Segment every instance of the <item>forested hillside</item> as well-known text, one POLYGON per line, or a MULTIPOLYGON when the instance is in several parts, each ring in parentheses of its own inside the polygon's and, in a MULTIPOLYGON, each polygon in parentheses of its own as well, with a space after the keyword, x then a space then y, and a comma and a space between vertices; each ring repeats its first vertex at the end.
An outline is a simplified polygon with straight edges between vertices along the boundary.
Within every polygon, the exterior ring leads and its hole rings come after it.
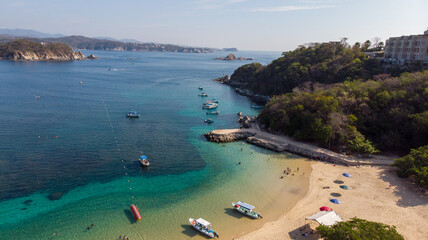
POLYGON ((400 153, 407 153, 410 149, 428 144, 428 71, 413 73, 405 73, 397 77, 388 77, 382 74, 371 80, 356 80, 330 85, 319 86, 312 90, 297 89, 292 93, 273 97, 259 116, 260 121, 269 129, 285 133, 298 139, 315 141, 325 146, 338 150, 344 150, 354 152, 375 152, 376 149, 400 153))
POLYGON ((369 79, 378 74, 383 73, 381 62, 377 59, 369 58, 361 51, 365 48, 357 44, 351 48, 344 42, 331 42, 327 43, 319 43, 308 46, 303 46, 293 51, 284 52, 282 57, 275 60, 267 66, 263 66, 257 63, 248 64, 240 67, 232 74, 229 84, 250 90, 255 93, 271 96, 290 92, 296 87, 306 82, 330 84, 358 79, 369 79))

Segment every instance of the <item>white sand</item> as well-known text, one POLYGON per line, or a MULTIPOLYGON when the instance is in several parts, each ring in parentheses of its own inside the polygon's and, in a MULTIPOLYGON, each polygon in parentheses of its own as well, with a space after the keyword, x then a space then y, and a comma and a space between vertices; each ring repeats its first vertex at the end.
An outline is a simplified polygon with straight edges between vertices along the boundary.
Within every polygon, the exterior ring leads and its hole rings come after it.
POLYGON ((299 229, 310 224, 314 229, 318 224, 305 218, 318 212, 320 206, 329 206, 345 220, 355 217, 396 226, 398 232, 408 239, 428 239, 428 196, 420 193, 415 186, 400 178, 388 167, 345 167, 319 162, 315 162, 312 166, 313 170, 310 177, 310 185, 306 196, 293 207, 290 211, 285 213, 279 220, 265 223, 263 227, 240 238, 241 240, 262 239, 318 239, 318 235, 310 234, 305 238, 299 229), (349 190, 340 189, 340 184, 334 183, 335 179, 342 181, 352 189, 349 190), (331 197, 341 199, 342 204, 337 205, 330 202, 331 197), (347 178, 341 175, 346 172, 350 173, 353 177, 347 178), (330 193, 341 193, 341 197, 332 197, 330 193), (322 188, 329 185, 329 189, 322 188))

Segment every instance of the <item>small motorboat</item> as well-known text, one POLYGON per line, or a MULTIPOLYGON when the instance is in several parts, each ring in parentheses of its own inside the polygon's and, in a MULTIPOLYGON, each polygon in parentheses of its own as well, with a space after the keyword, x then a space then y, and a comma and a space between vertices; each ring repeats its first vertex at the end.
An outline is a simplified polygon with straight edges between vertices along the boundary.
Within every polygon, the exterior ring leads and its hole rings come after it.
POLYGON ((206 114, 207 115, 217 115, 221 112, 212 110, 211 111, 207 111, 206 114))
POLYGON ((129 111, 126 115, 127 118, 139 118, 140 117, 140 113, 139 115, 136 111, 129 111))
POLYGON ((201 93, 197 95, 203 97, 207 97, 209 96, 205 93, 201 93))
POLYGON ((141 220, 141 216, 137 207, 133 204, 130 206, 131 211, 133 214, 136 221, 137 221, 141 220))
POLYGON ((204 103, 202 107, 202 109, 213 109, 217 108, 218 104, 214 103, 204 103))
POLYGON ((150 163, 148 160, 147 156, 143 155, 141 157, 140 155, 139 161, 142 166, 147 167, 151 164, 150 163))
POLYGON ((251 108, 256 109, 262 109, 265 107, 263 106, 252 105, 251 108))
POLYGON ((208 118, 209 119, 205 119, 204 122, 209 124, 214 122, 212 119, 208 118))
POLYGON ((203 90, 203 87, 199 86, 198 88, 199 90, 203 90))
POLYGON ((219 238, 219 236, 215 231, 211 229, 211 224, 207 221, 201 218, 200 218, 196 220, 192 218, 188 218, 190 223, 195 229, 209 237, 212 238, 216 237, 219 238))
POLYGON ((214 99, 210 100, 215 103, 218 103, 218 100, 214 99))
POLYGON ((258 219, 256 218, 262 218, 262 217, 259 213, 251 211, 255 208, 255 207, 244 202, 238 201, 240 202, 232 203, 232 205, 236 211, 237 211, 252 218, 258 219))

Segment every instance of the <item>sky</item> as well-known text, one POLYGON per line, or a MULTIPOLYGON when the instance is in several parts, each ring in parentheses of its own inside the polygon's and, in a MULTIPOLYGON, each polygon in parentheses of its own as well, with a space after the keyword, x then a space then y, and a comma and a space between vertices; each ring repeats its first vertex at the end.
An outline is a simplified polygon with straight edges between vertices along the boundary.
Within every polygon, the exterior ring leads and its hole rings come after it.
POLYGON ((347 36, 349 44, 371 40, 378 36, 384 42, 388 37, 421 34, 428 28, 428 0, 149 0, 10 0, 0 0, 0 28, 13 28, 30 29, 46 33, 70 35, 81 35, 89 37, 112 37, 118 39, 135 39, 146 42, 168 43, 189 46, 221 48, 235 47, 241 50, 280 51, 290 51, 304 43, 337 41, 347 36))

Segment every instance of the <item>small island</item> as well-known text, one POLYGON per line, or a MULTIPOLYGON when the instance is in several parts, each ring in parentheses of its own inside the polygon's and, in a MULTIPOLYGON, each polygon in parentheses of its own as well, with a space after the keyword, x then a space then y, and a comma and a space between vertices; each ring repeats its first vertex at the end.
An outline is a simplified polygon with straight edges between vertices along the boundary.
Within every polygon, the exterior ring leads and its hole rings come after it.
POLYGON ((224 58, 220 57, 215 58, 214 60, 224 60, 228 61, 237 60, 254 60, 251 58, 247 58, 239 57, 237 58, 234 54, 230 53, 229 55, 224 58))
POLYGON ((0 44, 0 60, 21 61, 63 61, 84 60, 88 59, 80 52, 74 52, 71 47, 66 44, 62 43, 46 43, 42 42, 40 43, 36 43, 28 40, 20 39, 19 40, 15 40, 5 44, 0 44))

